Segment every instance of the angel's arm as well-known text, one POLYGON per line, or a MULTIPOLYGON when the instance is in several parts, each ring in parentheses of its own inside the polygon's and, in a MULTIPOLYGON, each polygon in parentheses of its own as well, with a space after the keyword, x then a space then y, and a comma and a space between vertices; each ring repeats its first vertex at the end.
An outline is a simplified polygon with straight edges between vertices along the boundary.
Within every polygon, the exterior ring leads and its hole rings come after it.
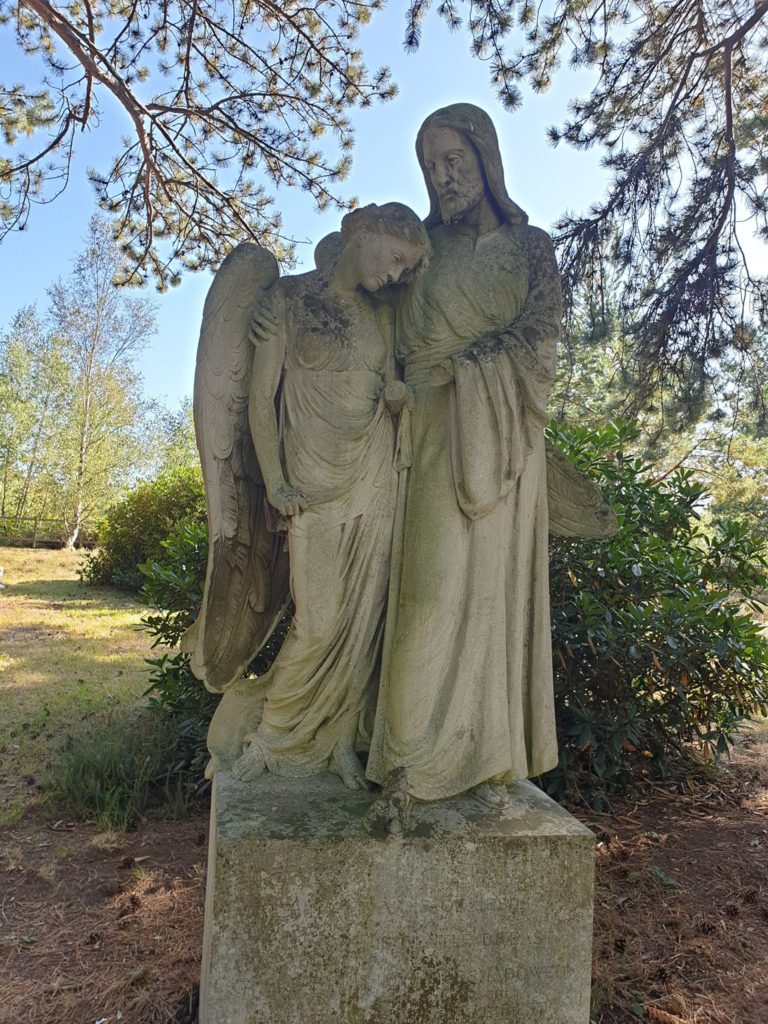
POLYGON ((254 354, 248 411, 250 427, 257 458, 270 503, 281 515, 288 516, 296 514, 306 506, 306 498, 291 487, 285 479, 280 454, 279 438, 275 399, 281 378, 285 357, 284 307, 279 298, 274 294, 271 301, 258 307, 252 318, 251 337, 254 344, 254 354))

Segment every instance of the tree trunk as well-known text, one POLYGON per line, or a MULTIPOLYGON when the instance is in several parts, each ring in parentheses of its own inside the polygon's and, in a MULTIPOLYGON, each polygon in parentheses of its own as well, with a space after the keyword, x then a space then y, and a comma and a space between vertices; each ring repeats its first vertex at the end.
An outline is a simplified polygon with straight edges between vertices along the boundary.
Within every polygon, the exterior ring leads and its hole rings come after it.
POLYGON ((9 472, 11 460, 11 454, 13 439, 13 434, 8 438, 6 448, 6 455, 3 467, 2 496, 0 504, 0 515, 6 529, 8 525, 6 512, 7 512, 8 487, 9 483, 9 472))
POLYGON ((41 437, 47 421, 47 415, 51 397, 50 391, 45 397, 43 406, 39 417, 32 450, 29 461, 21 495, 17 503, 16 515, 17 527, 23 515, 26 507, 30 487, 36 466, 41 437))
POLYGON ((65 545, 68 550, 74 549, 82 527, 84 499, 84 489, 90 429, 92 363, 92 356, 88 363, 84 385, 83 408, 83 415, 80 432, 77 471, 76 477, 74 517, 71 530, 65 545))

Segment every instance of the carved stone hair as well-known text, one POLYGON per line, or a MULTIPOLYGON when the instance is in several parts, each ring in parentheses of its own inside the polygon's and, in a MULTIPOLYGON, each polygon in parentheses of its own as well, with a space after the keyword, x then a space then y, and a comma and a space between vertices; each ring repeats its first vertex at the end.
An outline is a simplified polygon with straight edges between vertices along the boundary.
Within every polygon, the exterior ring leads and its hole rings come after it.
POLYGON ((457 103, 437 110, 427 117, 418 132, 416 143, 416 152, 425 180, 430 201, 430 211, 424 223, 429 230, 442 222, 437 193, 426 167, 424 155, 424 138, 427 131, 433 127, 450 129, 464 136, 474 148, 480 161, 487 188, 502 219, 510 224, 524 228, 528 221, 527 215, 510 197, 506 188, 499 144, 495 128, 490 117, 482 108, 466 103, 457 103))
POLYGON ((425 226, 418 216, 406 205, 394 201, 383 205, 371 204, 352 211, 343 217, 341 224, 341 241, 345 246, 354 236, 363 231, 381 235, 388 235, 406 240, 421 249, 421 255, 417 264, 400 278, 401 282, 413 280, 426 267, 432 254, 432 248, 425 226))

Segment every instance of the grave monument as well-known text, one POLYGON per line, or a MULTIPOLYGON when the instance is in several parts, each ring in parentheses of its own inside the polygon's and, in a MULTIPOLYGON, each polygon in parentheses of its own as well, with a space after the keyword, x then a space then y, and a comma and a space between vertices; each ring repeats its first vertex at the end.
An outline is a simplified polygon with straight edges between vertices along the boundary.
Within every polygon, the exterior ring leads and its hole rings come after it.
POLYGON ((316 250, 316 271, 282 279, 272 255, 246 242, 225 259, 206 300, 195 383, 195 421, 209 505, 209 561, 201 614, 184 641, 196 674, 222 697, 209 732, 213 793, 200 1024, 588 1024, 593 858, 593 835, 528 781, 556 765, 547 561, 547 533, 599 537, 611 533, 616 521, 601 492, 544 441, 547 394, 553 379, 561 313, 559 276, 551 241, 508 196, 496 134, 488 114, 470 104, 453 104, 427 117, 415 144, 431 207, 425 221, 397 202, 354 210, 316 250), (257 679, 244 675, 293 598, 293 621, 269 672, 257 679))

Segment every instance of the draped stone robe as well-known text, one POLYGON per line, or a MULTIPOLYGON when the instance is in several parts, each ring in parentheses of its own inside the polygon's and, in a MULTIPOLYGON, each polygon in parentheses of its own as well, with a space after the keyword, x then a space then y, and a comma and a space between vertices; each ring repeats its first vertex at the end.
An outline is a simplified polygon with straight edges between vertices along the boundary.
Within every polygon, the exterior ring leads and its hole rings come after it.
POLYGON ((544 437, 547 392, 553 378, 561 309, 559 277, 550 238, 537 228, 506 224, 478 238, 461 227, 438 226, 431 234, 435 254, 426 273, 411 287, 398 308, 395 346, 413 396, 411 408, 400 418, 398 445, 400 472, 389 605, 379 694, 368 776, 382 784, 393 769, 404 769, 406 790, 419 799, 443 799, 490 779, 509 782, 549 770, 557 761, 553 700, 547 545, 548 525, 544 437))
POLYGON ((280 395, 280 442, 287 481, 306 496, 310 507, 287 521, 291 587, 295 613, 287 636, 269 672, 259 682, 258 691, 267 694, 256 735, 270 772, 298 777, 324 770, 337 741, 358 723, 361 745, 368 746, 384 622, 396 483, 393 467, 393 425, 381 394, 392 362, 391 333, 385 316, 362 297, 356 308, 339 308, 319 273, 279 281, 274 298, 276 313, 284 331, 285 356, 280 395))

